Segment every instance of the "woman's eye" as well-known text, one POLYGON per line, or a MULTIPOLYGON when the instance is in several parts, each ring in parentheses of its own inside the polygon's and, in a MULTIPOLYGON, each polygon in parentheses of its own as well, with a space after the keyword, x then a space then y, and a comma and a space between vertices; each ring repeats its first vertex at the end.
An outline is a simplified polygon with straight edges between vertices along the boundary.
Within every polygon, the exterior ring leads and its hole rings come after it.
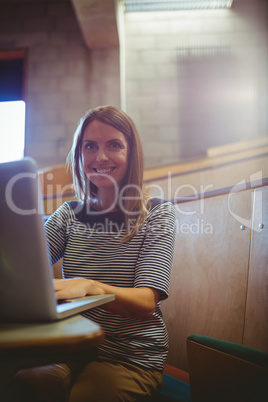
POLYGON ((109 148, 112 149, 117 150, 115 149, 119 149, 121 148, 121 144, 119 142, 113 141, 115 142, 111 142, 109 145, 109 148))
POLYGON ((96 149, 97 149, 97 145, 95 143, 87 142, 86 144, 85 142, 84 149, 88 151, 92 151, 96 149))

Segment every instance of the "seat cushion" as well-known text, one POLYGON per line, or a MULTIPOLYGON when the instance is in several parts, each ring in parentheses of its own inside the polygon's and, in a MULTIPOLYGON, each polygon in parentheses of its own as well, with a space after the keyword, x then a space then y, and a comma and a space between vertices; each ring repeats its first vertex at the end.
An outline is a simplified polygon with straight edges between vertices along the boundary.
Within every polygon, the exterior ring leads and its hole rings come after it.
POLYGON ((171 365, 167 364, 166 363, 164 370, 164 374, 167 374, 180 380, 188 384, 190 383, 189 377, 189 373, 185 371, 171 365))
POLYGON ((164 373, 163 380, 163 385, 160 396, 159 401, 170 401, 187 402, 191 402, 190 386, 189 384, 182 381, 170 375, 164 373))

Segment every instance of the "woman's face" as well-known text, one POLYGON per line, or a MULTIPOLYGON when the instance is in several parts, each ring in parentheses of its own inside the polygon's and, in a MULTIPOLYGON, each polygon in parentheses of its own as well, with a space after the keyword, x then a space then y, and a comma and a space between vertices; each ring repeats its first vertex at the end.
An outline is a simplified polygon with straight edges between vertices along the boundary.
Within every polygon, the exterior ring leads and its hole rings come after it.
POLYGON ((98 120, 94 120, 85 128, 82 144, 82 161, 84 172, 90 181, 99 188, 106 188, 113 187, 117 185, 120 187, 126 174, 128 163, 128 144, 125 135, 113 127, 98 120))

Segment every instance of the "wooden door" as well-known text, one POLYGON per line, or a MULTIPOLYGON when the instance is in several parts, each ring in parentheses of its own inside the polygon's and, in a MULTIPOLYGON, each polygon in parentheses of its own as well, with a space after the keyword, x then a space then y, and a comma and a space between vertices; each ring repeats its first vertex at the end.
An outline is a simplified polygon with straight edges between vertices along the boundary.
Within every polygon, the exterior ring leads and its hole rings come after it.
POLYGON ((186 337, 193 333, 215 337, 230 341, 241 343, 243 339, 244 321, 249 260, 249 252, 252 204, 251 199, 252 190, 246 190, 231 195, 227 194, 176 205, 177 227, 176 244, 170 286, 170 297, 162 303, 163 314, 169 332, 170 350, 167 362, 175 366, 187 370, 186 337), (249 223, 242 231, 240 219, 249 223))
POLYGON ((254 211, 252 227, 251 248, 249 273, 245 323, 245 330, 243 342, 245 345, 268 352, 268 185, 254 190, 254 211))

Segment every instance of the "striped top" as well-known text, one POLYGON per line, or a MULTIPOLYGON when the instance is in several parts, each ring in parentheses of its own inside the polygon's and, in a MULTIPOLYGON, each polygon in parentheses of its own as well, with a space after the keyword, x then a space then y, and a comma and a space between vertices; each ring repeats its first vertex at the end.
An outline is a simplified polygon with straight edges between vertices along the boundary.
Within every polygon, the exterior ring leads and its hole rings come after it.
MULTIPOLYGON (((126 287, 149 287, 159 290, 160 300, 167 298, 175 237, 175 214, 173 205, 169 202, 151 199, 151 209, 142 228, 126 243, 119 242, 125 233, 124 215, 120 212, 103 213, 95 210, 76 201, 65 202, 49 219, 45 225, 51 256, 52 265, 63 256, 63 278, 83 277, 99 281, 113 286, 126 287)), ((159 301, 152 316, 147 320, 124 317, 105 310, 100 306, 87 311, 83 315, 99 324, 105 330, 105 343, 99 347, 99 354, 106 357, 130 361, 134 364, 149 368, 163 369, 168 350, 168 334, 163 320, 159 301)))

